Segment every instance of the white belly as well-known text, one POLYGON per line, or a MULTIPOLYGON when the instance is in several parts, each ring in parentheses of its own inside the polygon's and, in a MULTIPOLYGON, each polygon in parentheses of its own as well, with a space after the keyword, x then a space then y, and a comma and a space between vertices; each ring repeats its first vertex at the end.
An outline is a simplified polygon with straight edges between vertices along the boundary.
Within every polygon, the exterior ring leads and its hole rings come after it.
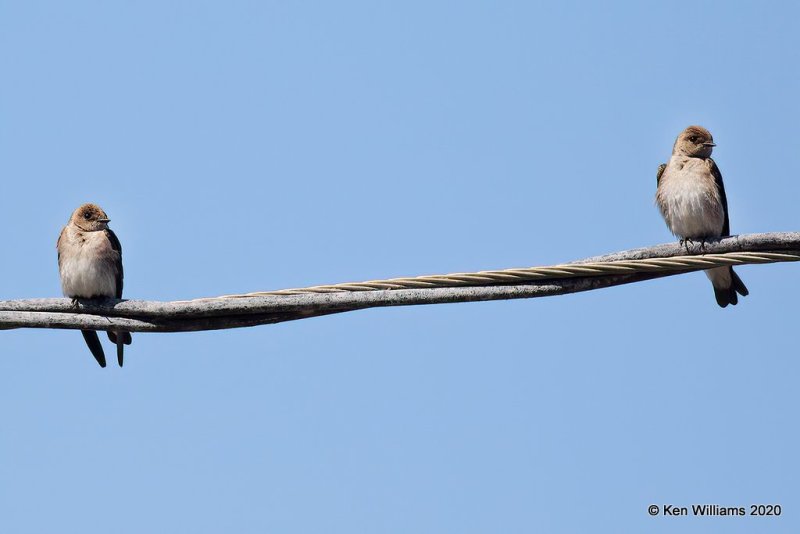
POLYGON ((669 177, 662 185, 663 190, 661 194, 662 208, 666 221, 673 234, 683 238, 693 238, 716 237, 721 236, 724 224, 724 215, 719 195, 713 183, 709 184, 707 180, 699 179, 690 172, 683 172, 669 177))
POLYGON ((60 267, 60 271, 63 295, 71 298, 116 297, 116 273, 111 261, 99 257, 96 251, 91 251, 89 246, 83 248, 76 254, 72 254, 67 258, 63 258, 60 267))

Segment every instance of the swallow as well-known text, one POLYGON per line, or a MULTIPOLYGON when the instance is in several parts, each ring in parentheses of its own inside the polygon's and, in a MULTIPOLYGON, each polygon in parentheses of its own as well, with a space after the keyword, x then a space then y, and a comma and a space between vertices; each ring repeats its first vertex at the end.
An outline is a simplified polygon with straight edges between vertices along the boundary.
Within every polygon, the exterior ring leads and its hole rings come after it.
MULTIPOLYGON (((58 263, 63 294, 68 297, 77 305, 78 299, 107 298, 122 298, 123 282, 122 248, 117 236, 108 226, 110 220, 104 211, 97 205, 89 203, 81 206, 73 212, 67 224, 62 230, 57 241, 58 263)), ((106 367, 105 355, 96 330, 81 330, 82 334, 91 352, 101 367, 106 367)), ((118 363, 122 368, 124 346, 132 343, 131 333, 122 331, 107 331, 109 339, 116 344, 118 363)))
MULTIPOLYGON (((730 236, 728 205, 721 172, 711 156, 715 144, 711 132, 700 126, 689 126, 679 134, 675 142, 670 160, 658 167, 656 203, 670 231, 680 239, 682 244, 688 241, 715 239, 730 236)), ((750 293, 743 282, 729 265, 704 271, 713 284, 716 301, 720 307, 738 304, 738 295, 746 296, 750 293)))

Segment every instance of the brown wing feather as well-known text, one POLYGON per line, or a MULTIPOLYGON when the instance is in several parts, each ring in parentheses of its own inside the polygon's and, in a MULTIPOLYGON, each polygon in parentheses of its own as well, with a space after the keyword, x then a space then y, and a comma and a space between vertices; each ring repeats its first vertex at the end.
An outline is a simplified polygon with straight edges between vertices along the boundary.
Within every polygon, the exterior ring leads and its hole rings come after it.
POLYGON ((105 232, 112 249, 117 252, 117 256, 114 260, 114 264, 116 276, 115 280, 116 286, 116 298, 121 299, 123 291, 123 283, 124 277, 122 259, 122 249, 121 244, 114 232, 110 229, 106 229, 105 232))
POLYGON ((62 237, 63 237, 66 230, 65 226, 60 233, 57 242, 56 246, 57 248, 59 270, 61 266, 61 251, 60 244, 62 237))
POLYGON ((715 183, 719 192, 724 214, 724 222, 722 232, 722 237, 730 236, 730 229, 727 200, 723 181, 721 173, 718 167, 712 158, 708 158, 706 162, 715 180, 715 183))
MULTIPOLYGON (((110 229, 106 229, 105 232, 113 251, 117 253, 114 263, 115 270, 116 298, 122 299, 123 289, 124 274, 122 260, 122 249, 121 244, 114 232, 110 229)), ((132 335, 128 332, 116 332, 108 331, 107 334, 110 340, 117 345, 117 350, 118 362, 121 368, 123 364, 123 348, 122 344, 130 345, 132 342, 132 335), (121 343, 117 343, 117 335, 122 336, 121 343)))
POLYGON ((657 170, 657 186, 660 185, 660 181, 665 169, 666 169, 667 165, 668 164, 660 164, 657 170))

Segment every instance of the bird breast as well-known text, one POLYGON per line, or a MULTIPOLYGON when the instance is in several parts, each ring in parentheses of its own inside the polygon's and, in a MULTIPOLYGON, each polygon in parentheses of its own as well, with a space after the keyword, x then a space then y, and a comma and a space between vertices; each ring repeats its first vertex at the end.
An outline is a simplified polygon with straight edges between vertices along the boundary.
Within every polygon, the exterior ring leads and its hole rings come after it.
POLYGON ((683 238, 704 238, 721 236, 724 223, 724 215, 720 194, 713 177, 705 161, 697 158, 688 158, 684 161, 676 161, 674 157, 665 170, 657 194, 657 202, 672 233, 683 238))
POLYGON ((116 293, 116 271, 114 259, 114 252, 104 232, 100 231, 92 232, 78 232, 68 228, 59 244, 59 266, 63 292, 65 296, 73 298, 114 297, 116 293))

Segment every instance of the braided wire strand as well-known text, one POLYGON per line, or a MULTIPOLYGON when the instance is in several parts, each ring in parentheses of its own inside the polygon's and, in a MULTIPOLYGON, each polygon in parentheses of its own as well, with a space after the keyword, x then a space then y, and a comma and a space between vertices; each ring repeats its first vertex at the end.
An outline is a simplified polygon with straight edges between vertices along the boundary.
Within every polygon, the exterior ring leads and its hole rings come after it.
POLYGON ((588 262, 536 267, 481 271, 470 273, 456 273, 441 275, 428 275, 325 285, 227 295, 214 298, 219 299, 232 299, 268 296, 352 292, 429 288, 499 285, 513 283, 552 280, 565 278, 643 273, 676 272, 746 264, 759 264, 800 261, 800 253, 779 252, 731 252, 693 256, 682 256, 628 260, 588 262))

